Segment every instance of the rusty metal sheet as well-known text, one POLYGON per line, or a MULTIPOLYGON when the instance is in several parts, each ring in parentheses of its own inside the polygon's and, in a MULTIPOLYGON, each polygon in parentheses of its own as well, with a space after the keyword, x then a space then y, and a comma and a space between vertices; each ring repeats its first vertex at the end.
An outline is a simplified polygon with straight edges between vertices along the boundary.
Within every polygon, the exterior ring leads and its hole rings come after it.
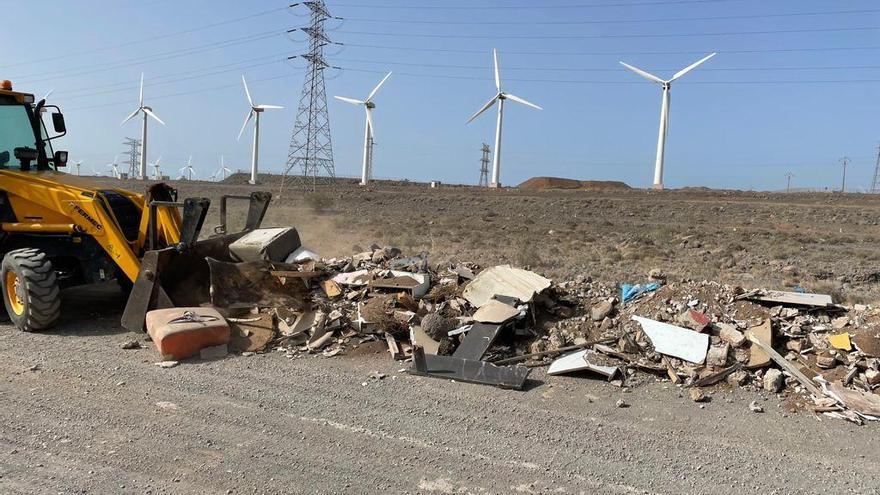
POLYGON ((523 366, 497 366, 484 361, 465 359, 449 356, 427 355, 420 347, 414 347, 413 352, 413 365, 407 369, 409 373, 466 382, 496 386, 502 388, 521 390, 525 385, 530 369, 523 366))

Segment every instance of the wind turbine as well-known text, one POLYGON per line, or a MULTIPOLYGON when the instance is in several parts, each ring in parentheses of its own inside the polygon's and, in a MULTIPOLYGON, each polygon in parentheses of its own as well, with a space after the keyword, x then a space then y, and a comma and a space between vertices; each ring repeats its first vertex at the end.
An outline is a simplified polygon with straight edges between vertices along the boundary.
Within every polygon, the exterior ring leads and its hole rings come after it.
POLYGON ((218 175, 220 177, 219 181, 225 180, 228 174, 232 172, 229 168, 225 166, 224 155, 220 155, 220 167, 212 176, 213 179, 217 179, 218 175))
POLYGON ((119 155, 115 155, 112 163, 107 164, 107 168, 110 168, 112 171, 112 177, 119 179, 120 177, 118 166, 118 161, 119 155))
POLYGON ((508 93, 502 91, 500 77, 497 50, 493 48, 494 72, 494 76, 497 93, 487 103, 468 119, 467 123, 469 123, 498 102, 498 109, 496 126, 495 145, 495 152, 493 158, 492 178, 489 187, 496 188, 500 187, 501 144, 504 104, 505 100, 509 99, 513 101, 542 111, 542 107, 538 106, 512 94, 508 93))
POLYGON ((249 91, 244 75, 242 75, 242 80, 247 99, 249 103, 250 108, 243 125, 237 138, 239 141, 250 119, 254 117, 254 129, 252 151, 251 177, 249 183, 253 185, 257 184, 258 165, 259 155, 259 130, 260 114, 267 109, 282 109, 282 106, 261 104, 254 104, 249 91))
POLYGON ((622 65, 639 75, 653 82, 660 84, 662 88, 662 101, 656 158, 655 165, 655 173, 653 187, 655 189, 663 189, 663 170, 665 150, 665 144, 668 128, 671 83, 697 67, 717 54, 713 53, 688 66, 674 74, 670 79, 664 80, 643 70, 620 61, 622 65))
POLYGON ((372 113, 376 106, 372 99, 387 79, 391 76, 392 72, 389 72, 376 86, 367 97, 364 101, 352 98, 339 96, 335 96, 335 98, 348 103, 356 105, 363 105, 366 117, 365 122, 364 150, 363 154, 362 177, 361 185, 367 185, 372 178, 372 155, 374 140, 372 113))
POLYGON ((186 166, 178 170, 181 172, 181 178, 192 181, 193 179, 194 170, 191 164, 192 160, 192 156, 189 156, 186 166))
POLYGON ((144 76, 142 72, 140 81, 139 102, 139 106, 127 117, 123 120, 122 124, 124 124, 142 112, 142 131, 140 155, 140 162, 139 179, 143 180, 147 179, 147 126, 148 117, 152 118, 164 126, 165 123, 151 110, 153 109, 144 105, 144 93, 143 86, 144 76))
POLYGON ((74 161, 73 163, 76 168, 76 175, 79 176, 80 176, 80 171, 81 165, 83 162, 83 160, 76 160, 78 161, 74 161))
POLYGON ((154 172, 154 180, 161 180, 162 176, 161 173, 160 164, 162 156, 160 155, 158 159, 150 164, 153 168, 154 172))

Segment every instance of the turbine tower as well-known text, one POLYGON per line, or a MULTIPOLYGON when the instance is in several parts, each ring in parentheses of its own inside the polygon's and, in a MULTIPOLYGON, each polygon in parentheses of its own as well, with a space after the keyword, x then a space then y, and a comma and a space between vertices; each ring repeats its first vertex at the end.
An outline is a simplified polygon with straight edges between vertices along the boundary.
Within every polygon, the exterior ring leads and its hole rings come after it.
POLYGON ((542 111, 542 108, 515 95, 508 93, 502 91, 500 77, 497 50, 493 49, 494 71, 494 76, 497 93, 481 108, 472 116, 468 119, 467 123, 471 122, 497 102, 498 102, 498 111, 497 116, 494 153, 493 158, 492 177, 489 187, 494 188, 500 187, 501 144, 504 104, 505 100, 509 99, 516 102, 542 111))
POLYGON ((655 165, 655 173, 654 177, 653 188, 658 190, 663 189, 663 172, 665 149, 665 143, 668 131, 668 124, 670 101, 670 93, 671 83, 697 67, 717 54, 712 52, 711 54, 690 65, 674 74, 670 79, 664 80, 643 70, 623 62, 620 62, 623 66, 641 76, 653 82, 660 84, 662 88, 662 100, 659 131, 655 165))
POLYGON ((193 180, 194 170, 191 164, 192 160, 192 156, 190 155, 187 162, 187 165, 178 170, 181 172, 181 178, 191 181, 193 180))
POLYGON ((233 171, 225 165, 225 160, 222 154, 220 157, 220 166, 213 176, 216 181, 219 176, 219 181, 222 181, 226 179, 228 175, 233 171))
POLYGON ((112 163, 107 164, 107 168, 111 169, 112 173, 112 177, 118 179, 120 178, 120 175, 118 167, 118 161, 119 155, 115 155, 112 163))
POLYGON ((372 168, 374 130, 372 112, 376 106, 372 99, 376 94, 380 88, 391 75, 390 71, 376 86, 367 97, 365 100, 359 100, 352 98, 339 96, 335 96, 335 98, 348 103, 356 105, 363 105, 365 112, 365 128, 364 145, 362 169, 362 179, 360 185, 366 186, 372 178, 372 168))
POLYGON ((253 117, 254 125, 252 151, 251 176, 249 183, 256 186, 257 182, 259 151, 260 114, 267 109, 281 109, 284 107, 275 105, 255 104, 252 99, 244 76, 242 74, 242 80, 245 92, 250 108, 248 113, 237 138, 239 141, 248 124, 253 117))
POLYGON ((159 158, 154 162, 150 164, 153 168, 154 180, 161 180, 162 178, 161 170, 160 168, 161 156, 159 156, 159 158))
POLYGON ((148 117, 152 118, 163 125, 165 124, 152 110, 150 107, 145 106, 144 101, 144 93, 143 86, 144 76, 142 72, 140 81, 139 102, 139 106, 127 117, 123 120, 122 124, 124 124, 142 112, 142 131, 138 179, 147 180, 147 139, 148 117))
POLYGON ((78 161, 74 161, 74 165, 76 168, 76 175, 78 176, 82 175, 80 173, 81 164, 83 163, 83 160, 76 160, 78 161))

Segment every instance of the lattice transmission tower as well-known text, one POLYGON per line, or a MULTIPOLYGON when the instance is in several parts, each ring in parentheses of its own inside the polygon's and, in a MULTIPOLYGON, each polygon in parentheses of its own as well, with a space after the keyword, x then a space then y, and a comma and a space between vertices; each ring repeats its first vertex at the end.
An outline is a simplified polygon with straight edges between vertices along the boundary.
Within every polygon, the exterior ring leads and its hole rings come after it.
POLYGON ((490 155, 491 151, 489 145, 485 143, 483 143, 481 148, 482 156, 480 160, 481 164, 480 176, 479 183, 479 187, 489 187, 489 164, 491 160, 490 155))
POLYGON ((128 151, 124 152, 129 157, 123 163, 128 165, 128 178, 132 179, 140 177, 140 154, 141 140, 132 138, 126 137, 124 142, 122 144, 128 147, 128 151))
POLYGON ((870 192, 874 194, 880 193, 880 145, 878 145, 878 152, 876 162, 874 175, 870 192))
POLYGON ((330 15, 323 0, 302 2, 311 12, 309 26, 299 29, 309 37, 309 52, 299 56, 308 62, 305 78, 291 139, 287 163, 281 187, 283 191, 285 177, 290 174, 294 183, 314 190, 317 185, 334 183, 335 173, 329 117, 325 89, 324 70, 330 66, 324 58, 324 47, 332 43, 325 31, 325 24, 328 19, 336 19, 330 15))

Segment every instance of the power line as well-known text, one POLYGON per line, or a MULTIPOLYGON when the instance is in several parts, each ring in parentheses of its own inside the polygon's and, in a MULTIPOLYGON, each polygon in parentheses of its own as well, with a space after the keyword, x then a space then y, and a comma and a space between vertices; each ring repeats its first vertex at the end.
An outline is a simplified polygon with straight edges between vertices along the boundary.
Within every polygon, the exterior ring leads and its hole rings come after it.
POLYGON ((26 61, 3 65, 0 68, 5 68, 25 65, 29 65, 80 56, 154 41, 182 35, 234 23, 253 18, 259 17, 283 10, 288 7, 280 7, 236 18, 204 25, 198 27, 126 42, 119 44, 106 46, 78 52, 68 53, 40 59, 34 59, 26 61))
MULTIPOLYGON (((835 83, 879 83, 880 79, 826 79, 822 80, 814 79, 812 80, 768 80, 764 81, 758 80, 716 81, 688 81, 684 83, 690 85, 709 84, 812 84, 835 83)), ((589 84, 645 84, 640 81, 598 80, 571 80, 549 79, 532 79, 512 78, 505 81, 537 83, 589 84)), ((458 76, 442 74, 424 74, 400 72, 395 71, 395 76, 404 76, 449 79, 490 81, 488 77, 458 76)), ((362 69, 343 67, 342 70, 371 73, 385 73, 381 70, 362 69)))
POLYGON ((667 1, 657 1, 649 2, 645 1, 621 3, 587 4, 563 4, 539 5, 472 6, 441 6, 433 5, 429 6, 409 5, 386 5, 356 4, 333 4, 332 7, 380 9, 390 9, 401 10, 405 9, 442 10, 534 10, 567 9, 608 8, 639 6, 666 6, 686 4, 714 4, 744 0, 671 0, 667 1))
POLYGON ((880 30, 880 27, 842 27, 840 28, 814 28, 779 30, 743 31, 690 33, 632 34, 597 34, 583 35, 579 34, 563 35, 508 35, 504 34, 488 35, 415 33, 398 33, 338 30, 337 33, 374 36, 412 38, 410 37, 456 39, 541 39, 545 40, 560 39, 607 39, 630 38, 663 38, 727 36, 777 34, 793 34, 827 32, 849 32, 872 31, 880 30))
POLYGON ((581 25, 675 22, 760 19, 836 15, 865 14, 878 13, 880 9, 859 9, 857 10, 849 10, 814 12, 804 12, 765 14, 714 16, 665 18, 633 19, 612 20, 607 19, 552 21, 529 20, 525 21, 466 21, 444 20, 407 19, 393 19, 346 17, 349 21, 376 23, 424 24, 433 25, 581 25))
MULTIPOLYGON (((662 51, 528 51, 504 50, 504 54, 515 55, 529 55, 544 56, 548 55, 569 56, 612 56, 635 55, 679 55, 704 54, 706 50, 662 51)), ((742 50, 715 50, 720 54, 786 53, 791 52, 851 51, 866 50, 880 50, 880 46, 851 46, 849 47, 814 47, 742 50)), ((419 47, 363 44, 353 43, 343 43, 345 47, 432 52, 486 54, 486 49, 469 49, 431 48, 419 47)))
MULTIPOLYGON (((793 71, 816 70, 847 70, 870 69, 880 69, 880 65, 863 65, 859 66, 806 66, 784 67, 735 67, 721 68, 713 67, 701 69, 705 71, 793 71)), ((486 70, 486 65, 458 65, 414 63, 390 61, 350 59, 337 58, 337 60, 344 62, 379 64, 406 66, 425 67, 467 69, 486 70)), ((569 67, 504 67, 504 71, 545 71, 578 72, 621 72, 620 67, 587 68, 569 67)), ((659 71, 677 71, 678 67, 673 69, 655 69, 659 71)))
POLYGON ((79 72, 73 71, 76 67, 35 74, 14 77, 13 79, 26 81, 30 84, 62 77, 70 77, 108 71, 128 67, 141 65, 145 63, 168 60, 236 45, 248 43, 283 35, 285 31, 279 30, 273 30, 267 32, 221 41, 184 49, 177 49, 159 53, 138 59, 128 59, 123 62, 112 62, 80 66, 79 72), (41 79, 33 79, 42 76, 48 76, 41 79))

